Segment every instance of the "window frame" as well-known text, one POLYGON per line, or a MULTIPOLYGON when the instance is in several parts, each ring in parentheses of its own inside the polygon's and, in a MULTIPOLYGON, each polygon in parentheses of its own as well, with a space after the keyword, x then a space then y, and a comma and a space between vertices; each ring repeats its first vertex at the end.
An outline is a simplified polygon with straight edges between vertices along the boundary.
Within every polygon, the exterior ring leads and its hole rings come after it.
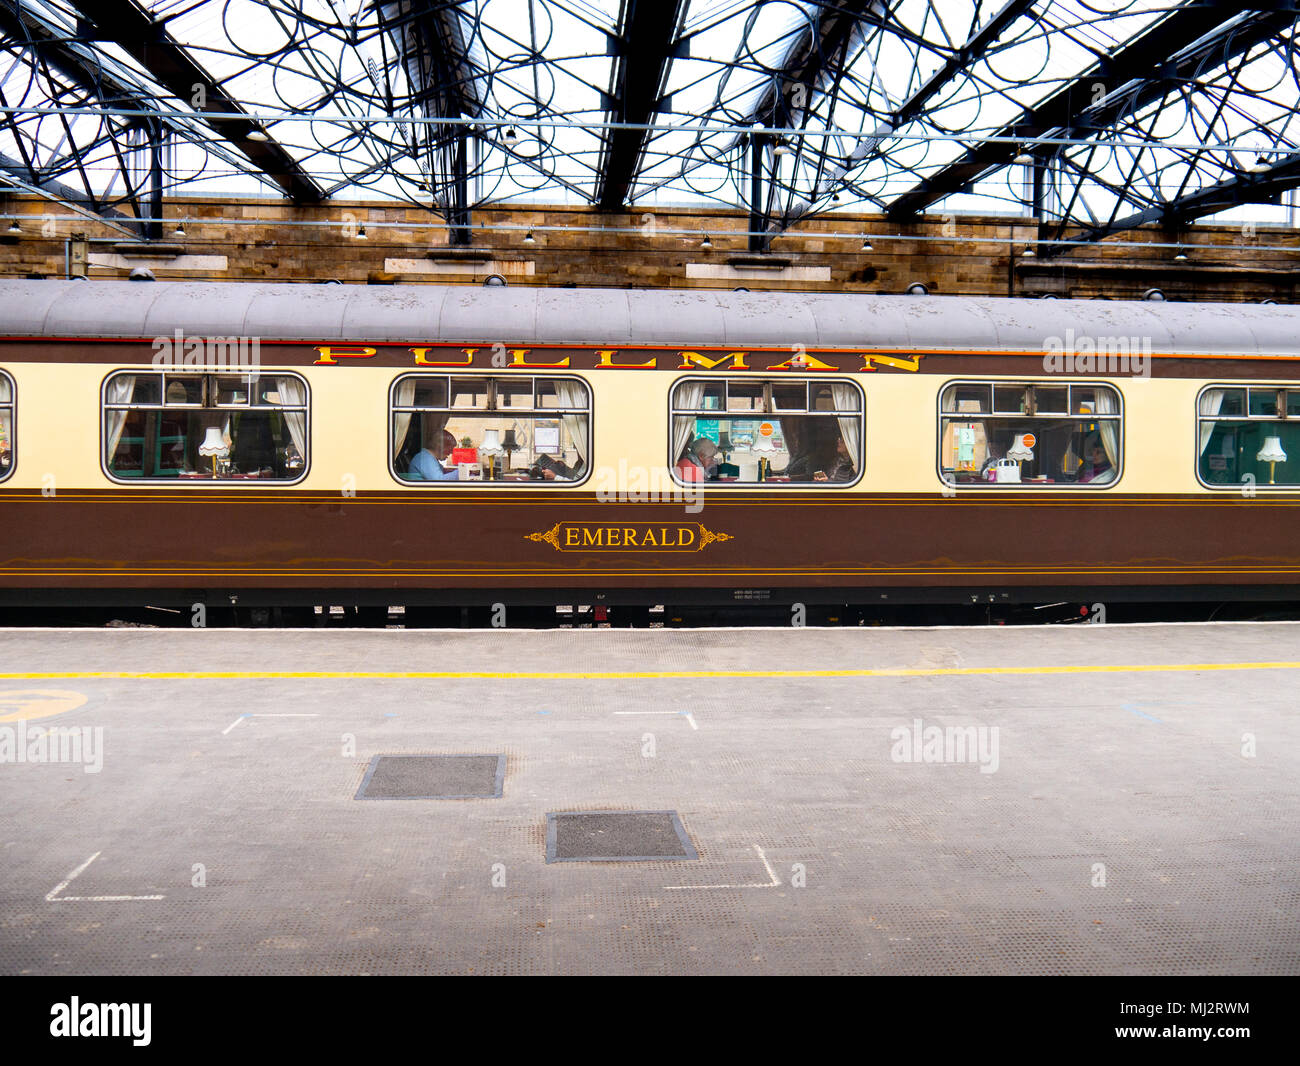
MULTIPOLYGON (((1249 389, 1261 389, 1282 390, 1300 395, 1300 381, 1289 383, 1253 382, 1207 382, 1198 391, 1194 400, 1192 427, 1192 456, 1193 472, 1199 486, 1210 491, 1240 493, 1247 483, 1242 481, 1228 484, 1211 484, 1204 481, 1201 475, 1200 427, 1203 421, 1217 422, 1222 421, 1248 423, 1277 423, 1294 422, 1300 425, 1300 415, 1283 418, 1276 416, 1254 416, 1249 413, 1249 389), (1201 401, 1205 393, 1215 389, 1240 389, 1246 393, 1246 414, 1225 416, 1203 416, 1200 412, 1201 401)), ((1286 485, 1270 485, 1256 480, 1251 487, 1254 491, 1287 492, 1295 493, 1300 492, 1300 482, 1286 485)))
POLYGON ((0 409, 8 408, 10 412, 10 461, 8 470, 0 473, 0 483, 5 482, 13 476, 18 464, 17 433, 17 390, 16 383, 11 373, 0 367, 0 377, 8 382, 10 399, 7 403, 0 400, 0 409))
MULTIPOLYGON (((778 375, 721 373, 717 374, 688 374, 671 380, 667 392, 667 469, 674 485, 696 489, 703 487, 725 491, 754 491, 758 490, 789 491, 793 489, 844 490, 860 485, 865 476, 867 396, 862 384, 850 377, 778 375), (673 455, 673 418, 694 413, 679 411, 674 405, 674 396, 679 385, 688 382, 718 382, 725 384, 732 381, 762 385, 801 384, 806 388, 813 384, 850 384, 858 393, 860 405, 856 413, 860 421, 859 446, 856 458, 856 477, 851 481, 746 482, 686 481, 679 479, 676 467, 679 457, 673 455)), ((839 418, 844 416, 844 412, 796 410, 780 411, 773 402, 772 410, 759 413, 760 417, 778 421, 784 416, 839 418)), ((729 410, 724 406, 714 413, 721 419, 734 420, 747 417, 745 412, 729 410)))
MULTIPOLYGON (((1014 378, 952 378, 941 383, 936 393, 936 434, 935 471, 944 489, 980 491, 999 490, 1061 491, 1108 491, 1119 485, 1124 476, 1126 457, 1126 397, 1119 386, 1108 380, 1067 378, 1062 379, 1014 378), (1116 421, 1119 427, 1118 442, 1119 453, 1115 477, 1104 484, 1069 482, 1036 483, 1032 482, 1010 482, 1004 483, 983 481, 962 483, 946 480, 943 468, 944 417, 956 420, 964 412, 944 412, 943 407, 944 394, 951 388, 965 385, 990 387, 990 407, 996 406, 994 388, 999 385, 1027 386, 1051 388, 1070 387, 1109 388, 1118 399, 1117 412, 1100 417, 1116 421)), ((1080 421, 1079 415, 1001 413, 992 410, 978 414, 980 419, 1018 419, 1080 421)))
POLYGON ((119 409, 149 411, 242 411, 255 409, 251 403, 240 405, 166 404, 166 376, 193 377, 249 376, 247 371, 216 370, 199 367, 174 370, 149 366, 145 367, 119 367, 109 371, 101 381, 99 409, 99 451, 101 471, 111 483, 130 487, 141 485, 209 489, 247 488, 251 490, 264 490, 300 484, 308 475, 311 468, 313 447, 312 434, 312 397, 310 381, 298 371, 259 368, 256 376, 293 377, 304 387, 305 397, 302 406, 285 404, 266 406, 267 410, 302 410, 305 418, 304 433, 307 454, 303 456, 303 467, 297 476, 291 479, 216 478, 212 479, 163 477, 123 478, 111 472, 107 446, 107 411, 119 409), (162 375, 161 401, 156 404, 109 404, 106 398, 107 384, 118 374, 162 375))
POLYGON ((437 486, 452 488, 474 486, 476 491, 482 491, 482 486, 495 489, 507 488, 511 490, 545 488, 549 490, 572 488, 585 484, 594 472, 595 430, 594 392, 591 381, 579 375, 536 372, 546 369, 539 367, 522 374, 505 371, 489 373, 483 371, 467 373, 445 368, 404 371, 390 381, 386 409, 386 443, 387 467, 391 479, 403 488, 420 489, 437 486), (451 416, 499 413, 508 414, 511 408, 491 411, 487 408, 454 407, 451 403, 453 397, 451 386, 453 378, 474 378, 485 382, 491 380, 527 380, 531 381, 535 399, 538 380, 577 382, 582 385, 586 393, 586 407, 580 410, 556 408, 551 409, 534 407, 513 409, 515 414, 532 419, 539 417, 557 417, 562 414, 586 414, 588 430, 588 453, 586 467, 581 478, 567 481, 529 480, 525 481, 467 480, 427 481, 404 479, 395 470, 394 415, 399 412, 395 400, 396 388, 407 378, 443 378, 447 383, 448 407, 404 407, 400 409, 415 414, 428 412, 445 413, 451 416))

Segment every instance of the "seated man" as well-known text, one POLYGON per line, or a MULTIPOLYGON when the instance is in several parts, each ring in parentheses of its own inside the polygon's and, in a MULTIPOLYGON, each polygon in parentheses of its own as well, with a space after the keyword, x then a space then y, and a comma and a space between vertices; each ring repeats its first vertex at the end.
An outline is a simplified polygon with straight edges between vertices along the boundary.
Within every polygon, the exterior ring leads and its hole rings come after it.
POLYGON ((680 480, 687 482, 694 482, 716 479, 719 462, 717 446, 708 438, 698 438, 688 444, 682 456, 675 465, 675 471, 680 480))
POLYGON ((459 480, 459 472, 456 466, 447 464, 446 460, 456 445, 455 437, 444 429, 440 435, 435 434, 434 443, 424 448, 413 457, 409 465, 407 478, 413 480, 439 481, 448 480, 459 480))

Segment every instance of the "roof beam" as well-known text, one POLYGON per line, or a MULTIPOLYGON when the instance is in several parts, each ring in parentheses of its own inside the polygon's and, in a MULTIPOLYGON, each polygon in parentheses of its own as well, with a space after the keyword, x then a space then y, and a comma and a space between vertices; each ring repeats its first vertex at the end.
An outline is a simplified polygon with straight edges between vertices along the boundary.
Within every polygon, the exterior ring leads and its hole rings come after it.
POLYGON ((246 110, 168 34, 162 22, 156 22, 132 0, 71 0, 72 6, 97 27, 99 37, 117 44, 139 62, 159 83, 180 100, 190 101, 196 84, 206 89, 206 107, 196 110, 196 115, 241 152, 297 202, 318 202, 323 198, 320 188, 279 143, 272 140, 253 140, 248 136, 259 127, 249 118, 207 118, 203 111, 244 115, 246 110))
MULTIPOLYGON (((1202 72, 1207 58, 1213 57, 1217 68, 1296 20, 1293 12, 1270 13, 1225 30, 1223 25, 1242 13, 1239 5, 1209 3, 1182 6, 1111 56, 1100 61, 992 136, 1028 141, 1060 131, 1071 138, 1083 132, 1096 133, 1113 124, 1120 115, 1133 112, 1168 94, 1170 87, 1202 72), (1092 86, 1099 81, 1117 86, 1139 79, 1139 86, 1133 94, 1110 94, 1094 108, 1078 106, 1092 97, 1092 86), (1187 53, 1190 46, 1204 39, 1201 47, 1187 53)), ((892 201, 887 214, 894 221, 912 218, 947 196, 968 188, 985 174, 1008 164, 1020 150, 1016 143, 981 143, 892 201)))
MULTIPOLYGON (((611 120, 633 124, 649 124, 659 110, 672 60, 678 53, 677 36, 688 0, 623 0, 618 37, 611 40, 617 54, 613 68, 608 113, 611 120)), ((602 152, 596 198, 598 206, 605 210, 620 210, 626 203, 642 157, 651 137, 650 130, 609 130, 602 152)))
POLYGON ((1213 185, 1176 199, 1149 207, 1126 217, 1097 226, 1083 228, 1060 239, 1067 242, 1092 243, 1116 233, 1153 223, 1161 223, 1167 226, 1180 227, 1200 217, 1247 203, 1271 203, 1288 190, 1300 187, 1300 153, 1290 153, 1261 173, 1251 173, 1213 185))

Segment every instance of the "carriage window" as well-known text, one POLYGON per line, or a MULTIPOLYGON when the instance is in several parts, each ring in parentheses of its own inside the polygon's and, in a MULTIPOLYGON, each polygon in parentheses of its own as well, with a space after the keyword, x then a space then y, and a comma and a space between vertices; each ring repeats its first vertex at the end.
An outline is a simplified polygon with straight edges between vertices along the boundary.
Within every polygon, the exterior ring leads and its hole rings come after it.
POLYGON ((0 370, 0 481, 8 476, 13 468, 14 391, 12 379, 5 373, 0 370))
POLYGON ((216 481, 293 481, 303 476, 306 467, 307 385, 300 376, 288 374, 191 374, 120 372, 106 380, 103 391, 105 457, 108 471, 114 478, 216 481))
POLYGON ((946 386, 941 395, 940 458, 943 479, 950 484, 976 486, 1008 483, 1035 486, 1089 485, 1099 487, 1115 483, 1121 464, 1121 408, 1118 390, 1104 385, 1017 383, 957 383, 946 386))
POLYGON ((1300 386, 1208 387, 1201 392, 1198 404, 1198 477, 1205 486, 1240 489, 1243 483, 1267 487, 1294 487, 1300 484, 1300 386))
POLYGON ((404 482, 470 482, 493 481, 548 483, 572 483, 585 478, 590 460, 591 390, 579 379, 540 377, 470 377, 438 375, 407 375, 393 382, 390 403, 392 436, 390 450, 394 475, 404 482))
POLYGON ((781 379, 774 381, 708 379, 679 380, 673 388, 670 433, 670 466, 678 482, 793 484, 822 483, 844 485, 857 481, 862 471, 863 397, 858 385, 845 381, 781 379))

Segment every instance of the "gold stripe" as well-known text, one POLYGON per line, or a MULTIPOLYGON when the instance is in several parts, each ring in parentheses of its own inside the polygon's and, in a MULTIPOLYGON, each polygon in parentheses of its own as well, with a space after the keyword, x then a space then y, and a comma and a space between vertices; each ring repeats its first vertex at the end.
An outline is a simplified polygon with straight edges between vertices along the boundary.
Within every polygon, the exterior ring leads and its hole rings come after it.
POLYGON ((99 671, 0 673, 0 680, 454 680, 620 680, 643 679, 768 679, 1010 675, 1227 671, 1300 669, 1300 661, 1269 662, 996 667, 819 670, 752 670, 585 672, 385 671, 188 671, 164 672, 99 671))

